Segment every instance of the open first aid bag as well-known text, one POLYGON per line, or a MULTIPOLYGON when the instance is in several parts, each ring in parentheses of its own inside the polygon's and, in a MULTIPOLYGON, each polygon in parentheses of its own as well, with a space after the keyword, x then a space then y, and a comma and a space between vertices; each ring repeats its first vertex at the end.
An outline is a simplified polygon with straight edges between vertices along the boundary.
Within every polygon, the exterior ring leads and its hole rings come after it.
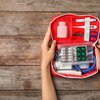
POLYGON ((75 78, 80 78, 80 79, 89 77, 97 73, 98 71, 98 66, 96 66, 96 60, 95 49, 95 45, 99 38, 99 34, 100 22, 98 18, 94 16, 90 15, 85 15, 67 14, 63 14, 65 15, 58 16, 52 19, 50 26, 52 34, 52 39, 55 40, 56 40, 56 46, 55 53, 54 57, 51 62, 51 71, 53 75, 58 77, 75 78))

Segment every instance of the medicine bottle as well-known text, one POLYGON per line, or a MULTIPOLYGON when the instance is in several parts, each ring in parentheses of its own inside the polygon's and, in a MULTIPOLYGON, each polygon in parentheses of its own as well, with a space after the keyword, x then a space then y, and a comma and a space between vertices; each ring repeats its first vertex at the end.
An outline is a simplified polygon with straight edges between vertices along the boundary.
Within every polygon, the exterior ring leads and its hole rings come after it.
POLYGON ((66 22, 62 22, 64 21, 60 22, 59 23, 59 24, 57 28, 57 37, 60 38, 66 38, 67 36, 67 29, 66 22))

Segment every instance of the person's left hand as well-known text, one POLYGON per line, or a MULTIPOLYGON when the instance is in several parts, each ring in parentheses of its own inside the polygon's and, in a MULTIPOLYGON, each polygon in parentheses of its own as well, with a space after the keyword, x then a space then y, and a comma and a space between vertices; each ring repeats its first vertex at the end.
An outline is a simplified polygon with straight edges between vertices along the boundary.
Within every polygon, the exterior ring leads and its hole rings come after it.
POLYGON ((95 48, 96 60, 97 66, 99 69, 100 71, 100 38, 96 44, 95 48))
POLYGON ((56 41, 51 41, 51 32, 50 27, 49 27, 44 38, 41 48, 42 50, 42 61, 41 66, 46 69, 47 68, 48 68, 51 61, 54 56, 55 49, 56 43, 56 41))

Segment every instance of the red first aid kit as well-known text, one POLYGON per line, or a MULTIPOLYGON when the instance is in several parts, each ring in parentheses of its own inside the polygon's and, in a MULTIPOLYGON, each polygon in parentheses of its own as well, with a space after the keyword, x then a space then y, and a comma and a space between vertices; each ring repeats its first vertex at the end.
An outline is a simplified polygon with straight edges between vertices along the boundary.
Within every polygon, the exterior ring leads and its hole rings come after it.
POLYGON ((98 18, 94 16, 90 15, 85 15, 67 14, 63 14, 65 15, 56 16, 58 17, 53 18, 50 24, 50 26, 52 34, 52 39, 55 40, 56 40, 56 46, 55 53, 54 57, 51 62, 51 71, 53 75, 58 77, 73 78, 80 78, 78 79, 86 78, 92 76, 98 72, 98 66, 96 66, 96 59, 95 50, 95 45, 97 42, 99 38, 100 24, 100 22, 98 18))

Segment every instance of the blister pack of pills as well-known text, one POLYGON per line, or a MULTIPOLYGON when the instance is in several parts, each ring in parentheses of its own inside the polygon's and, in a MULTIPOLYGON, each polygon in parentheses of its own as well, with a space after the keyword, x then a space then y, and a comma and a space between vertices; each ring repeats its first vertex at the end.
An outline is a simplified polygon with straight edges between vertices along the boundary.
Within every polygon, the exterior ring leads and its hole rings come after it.
POLYGON ((55 61, 57 61, 69 63, 75 64, 88 63, 86 62, 90 63, 93 62, 93 48, 90 46, 84 45, 80 45, 82 46, 69 46, 63 47, 63 46, 57 50, 55 54, 55 59, 54 57, 55 61))
MULTIPOLYGON (((61 46, 56 52, 54 58, 54 64, 55 62, 54 66, 56 70, 63 69, 70 69, 71 71, 72 67, 72 66, 77 65, 84 64, 88 63, 87 64, 93 63, 93 48, 90 46, 84 45, 80 45, 82 46, 61 46)), ((85 67, 81 68, 81 69, 85 69, 83 68, 85 67)))

